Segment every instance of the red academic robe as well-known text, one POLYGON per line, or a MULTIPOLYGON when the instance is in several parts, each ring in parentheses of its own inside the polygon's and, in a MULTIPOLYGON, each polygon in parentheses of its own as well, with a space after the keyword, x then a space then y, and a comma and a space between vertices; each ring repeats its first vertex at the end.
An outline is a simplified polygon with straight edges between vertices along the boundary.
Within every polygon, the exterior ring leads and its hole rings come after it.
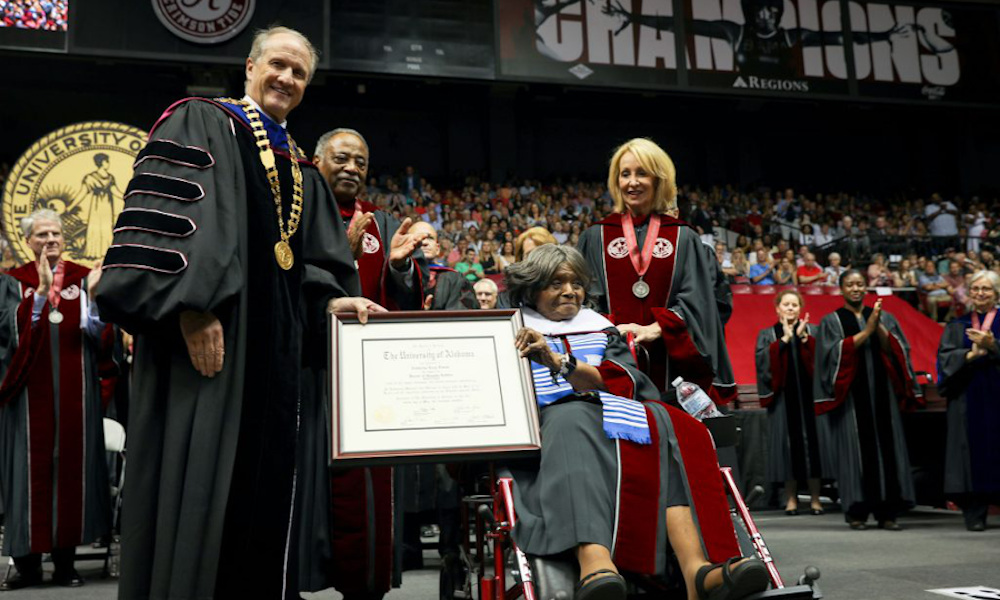
POLYGON ((4 325, 17 327, 10 337, 15 346, 0 388, 0 405, 3 411, 3 429, 5 489, 4 504, 8 514, 4 553, 19 556, 91 542, 107 532, 110 519, 110 500, 104 450, 101 400, 95 359, 98 340, 90 340, 81 328, 81 298, 89 268, 64 260, 64 274, 58 310, 65 317, 59 325, 50 323, 51 304, 46 300, 38 324, 31 325, 34 291, 38 286, 37 267, 33 262, 11 270, 10 275, 17 281, 20 300, 13 323, 5 319, 4 325))
MULTIPOLYGON (((394 522, 395 518, 393 472, 392 467, 365 467, 332 471, 330 476, 332 561, 330 568, 332 585, 341 593, 386 592, 391 588, 393 573, 394 522), (368 580, 374 581, 374 589, 368 590, 368 580)), ((376 212, 376 218, 371 221, 363 234, 361 255, 356 261, 363 295, 391 310, 398 309, 400 304, 389 286, 388 243, 396 230, 374 204, 359 200, 354 204, 339 207, 347 227, 358 206, 364 212, 376 212)), ((420 267, 412 258, 415 289, 411 304, 419 305, 422 296, 420 267)))

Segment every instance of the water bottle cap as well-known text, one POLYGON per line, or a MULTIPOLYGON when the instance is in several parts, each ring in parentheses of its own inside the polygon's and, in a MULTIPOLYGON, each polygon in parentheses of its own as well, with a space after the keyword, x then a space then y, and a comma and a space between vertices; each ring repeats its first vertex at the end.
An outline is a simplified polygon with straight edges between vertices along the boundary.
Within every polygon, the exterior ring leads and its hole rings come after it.
POLYGON ((684 381, 682 377, 678 377, 672 381, 672 386, 677 387, 679 387, 682 382, 684 381))

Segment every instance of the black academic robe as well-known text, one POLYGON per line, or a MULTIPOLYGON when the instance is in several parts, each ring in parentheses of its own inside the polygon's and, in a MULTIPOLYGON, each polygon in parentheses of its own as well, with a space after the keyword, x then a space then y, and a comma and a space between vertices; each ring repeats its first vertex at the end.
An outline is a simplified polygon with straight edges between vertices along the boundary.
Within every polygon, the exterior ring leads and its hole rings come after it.
POLYGON ((830 447, 822 450, 823 472, 836 476, 842 504, 849 519, 865 520, 869 511, 874 511, 878 520, 891 520, 901 511, 913 505, 915 496, 900 412, 923 404, 922 393, 917 386, 909 356, 909 345, 895 316, 883 310, 879 321, 888 331, 887 347, 883 347, 876 333, 858 348, 851 337, 861 330, 872 309, 865 308, 861 322, 848 309, 842 308, 823 317, 816 335, 814 398, 818 427, 829 432, 830 447))
MULTIPOLYGON (((297 160, 302 168, 304 195, 301 225, 290 241, 295 261, 290 271, 279 268, 272 250, 279 237, 274 201, 251 130, 234 108, 203 99, 188 99, 171 106, 153 129, 137 164, 104 266, 98 302, 103 317, 135 334, 133 393, 129 427, 129 474, 123 496, 121 598, 297 597, 293 517, 296 438, 300 416, 299 382, 305 330, 323 337, 326 302, 333 296, 358 295, 359 287, 346 238, 332 195, 317 170, 302 158, 275 148, 285 223, 291 206, 291 160, 297 160), (213 312, 223 326, 226 354, 222 371, 209 379, 194 371, 179 328, 179 314, 186 310, 213 312)), ((325 361, 325 340, 313 340, 307 357, 325 361)))
POLYGON ((789 343, 782 342, 783 329, 778 323, 759 332, 755 352, 758 393, 761 405, 768 411, 768 439, 765 468, 767 482, 781 482, 821 477, 820 446, 812 397, 815 344, 811 326, 807 326, 810 333, 805 342, 793 337, 789 343))
POLYGON ((97 368, 100 334, 82 329, 82 310, 89 310, 84 301, 88 268, 63 260, 64 276, 58 309, 64 319, 59 325, 47 319, 53 308, 49 300, 44 304, 39 322, 31 325, 35 290, 38 284, 37 267, 32 262, 12 270, 10 275, 0 275, 0 351, 2 355, 2 384, 0 388, 0 480, 5 518, 4 555, 19 557, 92 542, 109 531, 111 510, 102 421, 103 414, 97 368))
MULTIPOLYGON (((577 245, 595 276, 590 295, 597 302, 598 310, 608 315, 615 324, 636 323, 643 325, 659 322, 663 338, 648 345, 650 377, 661 391, 666 390, 673 379, 680 376, 699 385, 719 404, 727 404, 737 396, 737 389, 724 337, 724 324, 731 313, 731 293, 711 248, 702 243, 698 234, 685 223, 667 215, 661 215, 662 224, 650 267, 643 279, 650 287, 650 294, 641 300, 633 295, 632 286, 639 278, 627 252, 620 214, 613 214, 583 232, 577 245)), ((635 224, 638 247, 642 249, 649 227, 649 218, 635 224)))
MULTIPOLYGON (((952 496, 971 493, 985 495, 994 499, 1000 498, 1000 393, 1000 353, 993 351, 970 362, 964 357, 971 348, 971 342, 965 331, 972 326, 970 313, 951 322, 945 328, 938 351, 939 391, 948 399, 947 418, 948 424, 945 469, 945 492, 952 496)), ((1000 340, 1000 319, 995 319, 991 328, 996 338, 1000 340)), ((980 314, 980 323, 985 315, 980 314)))

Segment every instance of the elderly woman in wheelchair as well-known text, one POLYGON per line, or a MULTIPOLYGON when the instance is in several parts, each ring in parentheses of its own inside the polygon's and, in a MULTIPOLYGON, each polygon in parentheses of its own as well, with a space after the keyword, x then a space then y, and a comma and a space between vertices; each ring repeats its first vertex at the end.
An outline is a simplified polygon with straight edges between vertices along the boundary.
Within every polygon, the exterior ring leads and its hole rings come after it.
POLYGON ((538 248, 523 262, 509 266, 505 274, 511 303, 523 309, 524 326, 514 341, 521 355, 530 359, 541 418, 542 444, 541 459, 511 467, 518 520, 512 535, 520 548, 531 556, 574 554, 581 574, 574 593, 577 600, 624 600, 628 590, 620 571, 652 576, 665 573, 671 552, 676 556, 689 599, 740 599, 767 588, 768 576, 764 564, 756 558, 741 559, 711 438, 703 425, 687 414, 661 403, 655 386, 638 369, 626 343, 607 319, 584 306, 590 276, 584 259, 573 247, 549 245, 538 248))

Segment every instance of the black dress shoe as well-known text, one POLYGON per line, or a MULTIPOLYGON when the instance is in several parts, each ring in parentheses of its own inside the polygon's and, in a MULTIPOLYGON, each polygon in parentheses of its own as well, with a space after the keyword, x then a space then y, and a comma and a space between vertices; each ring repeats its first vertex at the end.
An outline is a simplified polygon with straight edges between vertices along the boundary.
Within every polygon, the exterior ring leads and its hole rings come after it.
POLYGON ((971 523, 966 525, 967 530, 971 532, 982 532, 986 530, 986 526, 984 522, 978 521, 977 522, 971 523))
POLYGON ((788 516, 795 516, 799 515, 799 513, 798 509, 786 509, 784 513, 788 516))
POLYGON ((65 587, 79 587, 84 585, 85 581, 75 569, 69 569, 68 571, 63 573, 57 572, 53 574, 52 582, 57 585, 65 587))
POLYGON ((825 511, 822 509, 810 509, 810 514, 814 516, 820 516, 825 514, 825 511))
POLYGON ((9 578, 0 585, 0 590, 14 590, 21 589, 41 584, 43 580, 41 570, 25 572, 24 574, 19 572, 9 578))
POLYGON ((849 527, 853 530, 867 530, 868 528, 867 524, 862 521, 849 521, 849 527))

